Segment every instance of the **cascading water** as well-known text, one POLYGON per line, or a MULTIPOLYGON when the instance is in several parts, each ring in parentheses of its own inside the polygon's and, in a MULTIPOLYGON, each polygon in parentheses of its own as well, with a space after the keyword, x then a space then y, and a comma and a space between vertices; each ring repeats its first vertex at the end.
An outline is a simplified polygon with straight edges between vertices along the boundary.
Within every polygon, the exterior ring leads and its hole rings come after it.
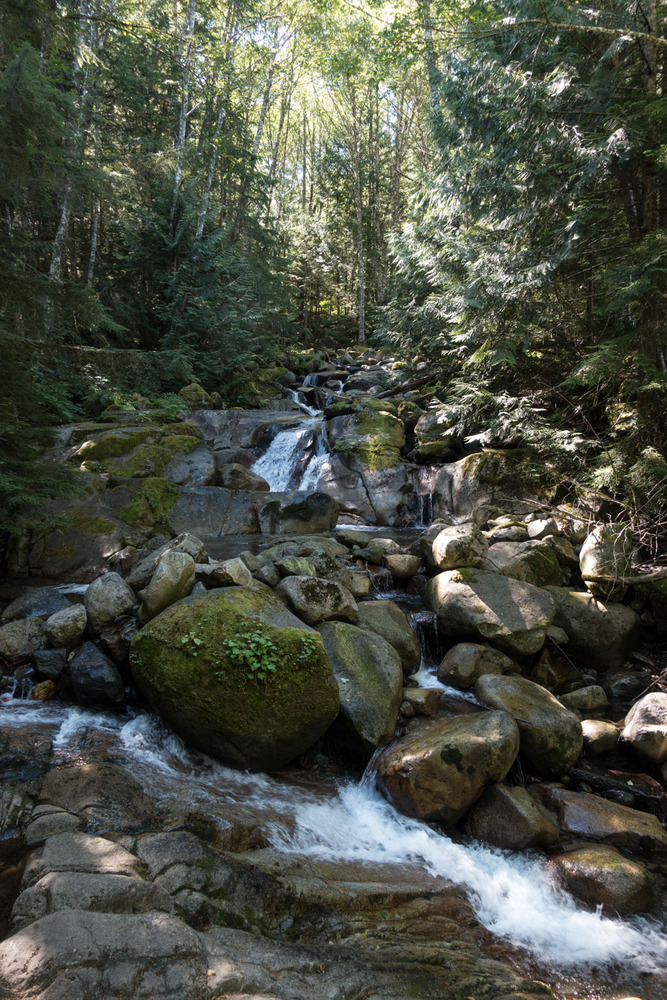
POLYGON ((318 416, 321 412, 315 408, 308 405, 301 398, 300 391, 289 388, 286 390, 293 401, 302 411, 312 417, 318 416))
POLYGON ((330 453, 326 433, 326 427, 323 422, 317 437, 317 443, 316 448, 305 470, 298 488, 303 491, 309 490, 316 490, 320 478, 325 471, 330 459, 330 453))
POLYGON ((264 478, 269 484, 271 492, 280 492, 288 489, 296 470, 299 460, 303 456, 305 441, 311 438, 316 425, 316 421, 310 421, 280 432, 275 436, 268 449, 251 467, 251 471, 264 478))
POLYGON ((141 714, 131 719, 84 709, 13 701, 3 706, 3 725, 22 729, 33 724, 50 726, 54 754, 61 763, 79 759, 86 732, 103 733, 108 752, 161 804, 205 808, 211 819, 223 824, 233 808, 236 816, 251 816, 275 850, 286 855, 307 857, 335 863, 386 864, 420 868, 440 883, 443 878, 463 889, 480 923, 497 936, 521 947, 542 962, 561 969, 591 966, 633 965, 643 972, 664 973, 667 968, 667 941, 654 922, 644 919, 618 920, 580 909, 570 896, 553 883, 544 862, 528 856, 454 841, 422 823, 397 813, 375 788, 370 770, 359 785, 347 785, 334 794, 297 787, 265 776, 234 771, 200 754, 192 754, 154 715, 141 714))

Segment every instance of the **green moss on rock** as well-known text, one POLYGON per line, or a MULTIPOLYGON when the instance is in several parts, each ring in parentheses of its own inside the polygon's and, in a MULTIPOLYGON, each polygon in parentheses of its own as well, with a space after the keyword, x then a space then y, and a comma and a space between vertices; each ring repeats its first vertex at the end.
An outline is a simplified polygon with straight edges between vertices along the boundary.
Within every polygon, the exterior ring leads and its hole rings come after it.
POLYGON ((95 462, 99 463, 128 454, 138 446, 156 441, 160 433, 157 428, 147 427, 145 428, 127 428, 104 431, 84 441, 72 458, 79 462, 95 462))
POLYGON ((119 516, 129 524, 137 526, 159 526, 166 523, 167 516, 180 495, 179 488, 164 478, 152 477, 144 480, 133 499, 119 510, 119 516))
POLYGON ((138 478, 152 476, 161 476, 175 455, 181 452, 190 453, 200 444, 199 438, 188 435, 170 435, 162 438, 159 444, 140 445, 125 459, 110 466, 110 471, 117 476, 131 478, 138 478))
POLYGON ((245 588, 222 588, 200 596, 186 598, 154 619, 135 636, 131 650, 131 665, 137 683, 152 704, 182 736, 201 749, 234 766, 271 770, 281 766, 309 747, 331 724, 338 713, 338 692, 331 665, 318 634, 305 626, 271 593, 245 588), (249 674, 248 667, 231 656, 229 641, 248 647, 248 636, 260 635, 276 649, 277 668, 261 681, 249 674))

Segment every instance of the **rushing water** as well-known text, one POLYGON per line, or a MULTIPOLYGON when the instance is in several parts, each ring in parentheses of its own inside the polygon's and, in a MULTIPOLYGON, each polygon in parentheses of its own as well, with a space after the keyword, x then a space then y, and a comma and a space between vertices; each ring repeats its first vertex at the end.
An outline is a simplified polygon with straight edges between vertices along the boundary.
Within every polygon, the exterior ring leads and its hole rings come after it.
POLYGON ((251 471, 264 478, 269 484, 271 492, 281 492, 289 488, 297 466, 304 453, 304 448, 312 436, 316 421, 308 421, 295 427, 281 431, 275 436, 266 452, 252 465, 251 471))
POLYGON ((103 731, 111 738, 109 750, 160 804, 199 806, 222 822, 232 805, 250 810, 275 849, 286 855, 298 855, 333 861, 418 866, 436 878, 443 878, 463 888, 480 923, 494 934, 526 950, 529 955, 555 968, 574 969, 587 965, 602 966, 623 962, 647 972, 667 971, 667 940, 656 923, 646 919, 616 920, 579 908, 572 898, 553 883, 542 860, 469 843, 458 843, 420 822, 397 813, 379 794, 369 774, 357 785, 347 784, 334 794, 296 787, 268 776, 233 771, 201 754, 192 753, 154 716, 144 713, 131 718, 67 707, 13 701, 2 705, 3 726, 51 725, 54 753, 60 758, 78 754, 82 736, 87 730, 103 731))

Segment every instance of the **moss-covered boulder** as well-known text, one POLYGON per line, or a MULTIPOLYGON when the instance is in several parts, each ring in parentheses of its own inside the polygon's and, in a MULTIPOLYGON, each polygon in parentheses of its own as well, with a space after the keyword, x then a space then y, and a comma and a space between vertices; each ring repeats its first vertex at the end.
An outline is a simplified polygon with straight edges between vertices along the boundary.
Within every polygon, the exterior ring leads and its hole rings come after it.
POLYGON ((627 590, 622 578, 630 575, 633 546, 633 537, 629 525, 621 523, 617 524, 597 525, 584 541, 580 554, 580 568, 583 581, 590 592, 603 599, 617 602, 622 600, 627 590))
POLYGON ((318 633, 304 625, 271 593, 243 587, 225 588, 186 598, 166 610, 137 633, 131 644, 130 663, 135 680, 151 704, 184 739, 231 766, 271 771, 294 759, 324 733, 338 715, 339 696, 330 661, 318 633))
POLYGON ((345 462, 357 470, 363 467, 376 471, 393 467, 401 461, 400 454, 405 442, 404 427, 402 421, 386 410, 378 410, 369 406, 356 408, 351 414, 334 418, 328 422, 329 441, 334 452, 340 454, 345 462))
POLYGON ((178 396, 190 409, 203 409, 214 408, 215 404, 213 398, 197 383, 191 383, 185 386, 179 391, 178 396))
POLYGON ((516 676, 502 676, 486 674, 478 679, 474 686, 475 695, 483 703, 495 709, 507 712, 516 720, 521 737, 520 753, 530 773, 545 777, 558 777, 564 775, 572 766, 581 753, 583 742, 582 728, 579 719, 559 702, 549 691, 528 679, 516 676))
POLYGON ((318 626, 327 653, 333 665, 334 673, 340 689, 340 717, 334 732, 341 743, 368 759, 377 748, 389 743, 394 737, 403 690, 403 676, 400 658, 392 646, 378 635, 343 622, 326 622, 318 626))
POLYGON ((420 462, 434 462, 451 460, 461 448, 462 440, 455 426, 455 416, 448 407, 442 407, 437 410, 424 413, 419 418, 415 426, 416 446, 417 457, 420 462))
MULTIPOLYGON (((485 449, 445 466, 436 478, 434 497, 434 513, 437 517, 442 514, 469 515, 473 509, 481 505, 502 503, 504 510, 509 511, 513 506, 511 498, 537 498, 541 500, 549 499, 561 477, 541 456, 527 449, 485 449)), ((525 505, 520 505, 518 509, 525 513, 525 505)))
POLYGON ((84 463, 88 466, 94 464, 106 466, 111 459, 116 459, 127 455, 140 445, 149 446, 155 444, 159 439, 162 433, 158 427, 135 427, 119 427, 107 430, 97 431, 91 431, 83 440, 72 457, 73 462, 84 463))
POLYGON ((524 542, 500 541, 490 546, 486 564, 506 576, 540 587, 549 585, 558 586, 562 583, 562 571, 556 553, 549 543, 529 540, 524 542))
POLYGON ((405 614, 398 605, 391 601, 364 601, 358 605, 358 621, 359 627, 379 635, 394 648, 400 657, 404 673, 410 673, 418 668, 421 657, 421 653, 419 641, 405 614))

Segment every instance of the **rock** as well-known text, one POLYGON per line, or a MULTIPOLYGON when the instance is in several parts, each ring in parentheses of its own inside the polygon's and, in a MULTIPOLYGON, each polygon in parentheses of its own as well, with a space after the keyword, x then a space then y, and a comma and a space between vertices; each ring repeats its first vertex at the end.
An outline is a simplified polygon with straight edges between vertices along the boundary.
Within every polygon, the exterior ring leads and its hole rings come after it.
POLYGON ((541 539, 550 536, 556 536, 561 533, 558 524, 554 518, 547 518, 545 519, 537 518, 528 523, 527 527, 528 533, 530 539, 541 539))
POLYGON ((555 553, 559 564, 563 567, 568 567, 571 569, 578 568, 579 564, 579 559, 570 540, 562 535, 547 535, 544 539, 544 544, 552 549, 555 553))
POLYGON ((503 780, 515 759, 519 748, 519 734, 515 722, 505 712, 488 712, 451 719, 424 722, 417 729, 388 748, 377 760, 378 782, 385 795, 402 813, 430 822, 452 825, 477 801, 486 786, 503 780))
POLYGON ((255 579, 273 588, 280 582, 281 577, 273 563, 267 563, 259 568, 253 575, 255 579))
POLYGON ((76 653, 69 665, 69 676, 76 699, 80 704, 102 708, 118 708, 124 704, 125 697, 123 681, 117 666, 100 650, 91 641, 84 643, 76 653))
POLYGON ((353 570, 347 580, 345 586, 356 600, 367 598, 371 590, 371 581, 368 572, 364 570, 353 570))
POLYGON ((486 565, 491 564, 495 570, 509 577, 541 587, 548 585, 560 585, 562 581, 562 572, 556 555, 552 548, 539 541, 513 542, 494 543, 489 550, 486 565))
POLYGON ((592 595, 563 588, 547 587, 546 592, 555 600, 556 610, 554 623, 565 630, 569 638, 568 652, 576 655, 583 666, 599 670, 619 668, 639 638, 639 618, 631 608, 620 604, 606 604, 592 595))
POLYGON ((391 645, 399 655, 404 674, 412 673, 419 665, 421 658, 420 643, 403 611, 392 601, 369 601, 358 604, 358 624, 361 629, 374 632, 391 645))
POLYGON ((642 756, 658 764, 663 764, 667 759, 667 693, 655 692, 646 695, 637 702, 626 716, 621 734, 621 740, 642 756))
POLYGON ((139 829, 145 829, 155 821, 155 800, 145 793, 136 779, 122 765, 89 760, 84 768, 78 763, 52 768, 44 778, 41 788, 40 797, 45 802, 57 802, 71 813, 79 815, 94 829, 135 832, 139 829))
POLYGON ((136 849, 138 858, 146 868, 151 879, 155 878, 173 864, 185 864, 189 865, 200 864, 209 857, 210 853, 193 833, 185 830, 146 834, 138 840, 136 849))
POLYGON ((393 739, 403 692, 403 676, 400 657, 392 646, 377 634, 345 623, 325 622, 319 628, 326 652, 333 665, 334 674, 340 690, 340 716, 337 722, 336 736, 355 752, 369 758, 377 748, 385 745, 393 739))
POLYGON ((100 641, 104 650, 117 664, 125 666, 129 660, 129 652, 131 641, 138 628, 137 620, 133 617, 124 617, 117 620, 102 629, 100 633, 100 641))
POLYGON ((491 547, 500 542, 527 542, 529 537, 528 532, 525 526, 521 524, 509 524, 507 525, 500 525, 485 532, 485 536, 491 547))
POLYGON ((63 810, 60 810, 35 816, 26 828, 25 833, 26 843, 32 847, 45 841, 48 837, 81 829, 84 823, 82 819, 63 810))
POLYGON ((177 601, 189 595, 194 585, 195 579, 195 564, 192 556, 184 552, 172 550, 166 552, 161 556, 151 579, 145 591, 139 614, 140 621, 146 622, 177 601))
POLYGON ((34 701, 44 701, 52 699, 56 693, 56 685, 54 680, 49 679, 36 684, 30 692, 30 699, 34 701))
POLYGON ((313 492, 307 494, 299 493, 295 494, 293 501, 280 510, 280 524, 282 533, 315 533, 328 530, 335 527, 340 509, 339 504, 332 498, 322 493, 313 492))
POLYGON ((473 523, 462 525, 453 525, 444 528, 433 540, 432 555, 436 567, 442 570, 448 570, 460 567, 479 567, 483 564, 489 549, 488 542, 480 530, 473 523))
POLYGON ((617 726, 610 722, 599 720, 583 719, 582 727, 585 751, 595 754, 610 752, 614 750, 618 741, 619 733, 617 726))
POLYGON ((143 589, 147 586, 153 574, 162 555, 169 551, 184 552, 191 556, 195 563, 205 563, 208 559, 204 544, 200 538, 187 532, 183 532, 175 538, 169 541, 165 541, 155 546, 131 569, 126 581, 135 591, 143 589))
POLYGON ((403 701, 401 707, 401 713, 431 717, 437 715, 440 708, 441 691, 435 688, 406 688, 403 692, 403 701), (411 709, 411 713, 406 713, 406 705, 411 709))
POLYGON ((621 668, 607 672, 603 679, 603 686, 610 700, 614 702, 630 702, 645 692, 652 682, 652 671, 648 669, 641 670, 621 668))
POLYGON ((387 555, 400 552, 400 547, 397 542, 389 538, 375 537, 370 540, 365 549, 356 554, 359 558, 363 558, 378 565, 382 563, 387 555))
POLYGON ((476 839, 494 847, 511 850, 524 850, 529 848, 548 847, 558 842, 559 830, 545 810, 538 805, 525 788, 495 784, 486 789, 467 817, 466 826, 467 832, 476 839))
POLYGON ((585 792, 573 792, 557 786, 533 784, 528 789, 531 795, 556 817, 560 829, 567 833, 605 843, 635 852, 646 852, 667 853, 667 834, 657 817, 585 792))
POLYGON ((523 514, 526 505, 517 503, 523 498, 547 498, 553 489, 554 477, 543 461, 528 448, 518 448, 494 449, 489 448, 471 454, 460 460, 443 466, 436 477, 435 492, 441 497, 435 504, 436 514, 442 510, 457 516, 470 516, 472 510, 479 507, 496 505, 499 500, 510 511, 516 506, 523 514), (509 496, 517 499, 512 502, 505 502, 509 496))
POLYGON ((232 490, 259 491, 268 492, 270 488, 269 484, 265 479, 238 463, 229 463, 219 467, 215 485, 232 490))
POLYGON ((428 464, 440 461, 450 461, 460 450, 462 442, 460 435, 454 428, 456 417, 448 407, 442 407, 437 410, 424 413, 420 416, 415 426, 415 434, 417 441, 416 451, 418 461, 428 464))
POLYGON ((418 556, 406 554, 393 553, 385 556, 385 565, 394 578, 400 580, 406 580, 410 579, 418 572, 422 565, 421 560, 418 556))
POLYGON ((35 616, 12 621, 0 628, 0 663, 4 662, 12 669, 30 661, 34 653, 45 645, 46 640, 44 620, 35 616))
POLYGON ((132 642, 130 662, 136 682, 151 704, 183 738, 232 766, 264 770, 279 768, 309 747, 331 724, 338 713, 339 695, 332 668, 319 636, 296 618, 275 595, 242 587, 212 589, 199 597, 188 597, 167 609, 138 632, 132 642))
POLYGON ((197 383, 193 382, 179 390, 178 396, 188 408, 194 410, 214 408, 214 403, 212 397, 197 383))
POLYGON ((33 655, 33 664, 36 670, 45 677, 52 679, 57 679, 65 668, 67 660, 67 653, 66 649, 44 649, 35 651, 33 655))
POLYGON ((564 706, 583 711, 596 711, 605 709, 608 705, 608 700, 604 689, 598 685, 588 685, 561 695, 559 699, 564 706))
POLYGON ((489 522, 497 518, 503 514, 502 509, 492 504, 480 504, 473 507, 470 515, 471 519, 476 526, 482 530, 486 530, 489 526, 489 522))
POLYGON ((202 443, 192 448, 175 452, 166 465, 163 474, 166 479, 174 484, 186 486, 206 486, 214 484, 216 476, 216 471, 214 455, 209 447, 202 443))
MULTIPOLYGON (((33 813, 34 807, 34 800, 23 791, 8 785, 0 786, 0 844, 11 840, 14 833, 18 839, 33 813)), ((4 860, 3 852, 0 852, 0 859, 4 860)))
POLYGON ((511 654, 535 653, 541 648, 555 612, 555 605, 551 596, 543 590, 500 574, 474 569, 465 568, 441 573, 430 581, 425 591, 425 598, 429 607, 437 613, 441 635, 453 639, 485 640, 511 654))
POLYGON ((340 584, 334 581, 308 576, 290 576, 281 581, 275 589, 275 593, 285 600, 288 605, 300 619, 309 625, 334 619, 356 624, 358 617, 357 605, 351 594, 340 584))
POLYGON ((111 572, 99 577, 90 584, 85 593, 84 604, 88 618, 88 627, 93 635, 98 635, 101 629, 118 617, 131 611, 135 603, 135 596, 132 590, 116 572, 111 572))
POLYGON ((10 603, 0 615, 0 619, 8 622, 29 617, 47 618, 57 612, 65 610, 70 607, 70 603, 56 587, 40 587, 30 589, 10 603))
POLYGON ((48 838, 41 853, 32 856, 25 871, 24 884, 29 885, 34 884, 46 873, 76 871, 81 872, 114 874, 132 876, 137 875, 137 858, 123 847, 103 837, 93 836, 86 833, 68 831, 48 838))
POLYGON ((472 643, 459 643, 451 648, 447 653, 438 668, 438 678, 442 683, 463 689, 472 687, 476 680, 484 674, 499 674, 518 671, 516 663, 505 654, 487 645, 472 643))
POLYGON ((570 769, 581 753, 583 739, 580 721, 570 712, 546 689, 522 677, 485 675, 479 678, 475 684, 474 691, 479 700, 493 708, 507 712, 515 718, 521 735, 521 755, 527 767, 532 773, 547 777, 563 775, 570 769))
POLYGON ((83 637, 87 623, 87 614, 85 608, 81 605, 70 605, 69 607, 53 614, 45 621, 45 634, 50 644, 55 648, 62 648, 71 649, 78 645, 83 637))
POLYGON ((644 912, 652 908, 653 900, 650 878, 643 865, 626 858, 612 846, 584 844, 550 859, 549 867, 567 891, 591 910, 595 910, 601 906, 608 915, 625 915, 644 912))
POLYGON ((228 560, 211 562, 196 567, 198 577, 208 586, 251 586, 253 581, 253 575, 240 557, 236 557, 228 560))
POLYGON ((618 578, 630 575, 633 540, 629 524, 611 524, 597 525, 584 541, 580 554, 580 568, 582 577, 589 591, 594 595, 610 601, 620 601, 625 594, 627 588, 625 584, 618 582, 618 578))
POLYGON ((558 693, 581 681, 581 674, 557 651, 545 647, 540 654, 540 658, 530 674, 529 679, 553 692, 558 693))

